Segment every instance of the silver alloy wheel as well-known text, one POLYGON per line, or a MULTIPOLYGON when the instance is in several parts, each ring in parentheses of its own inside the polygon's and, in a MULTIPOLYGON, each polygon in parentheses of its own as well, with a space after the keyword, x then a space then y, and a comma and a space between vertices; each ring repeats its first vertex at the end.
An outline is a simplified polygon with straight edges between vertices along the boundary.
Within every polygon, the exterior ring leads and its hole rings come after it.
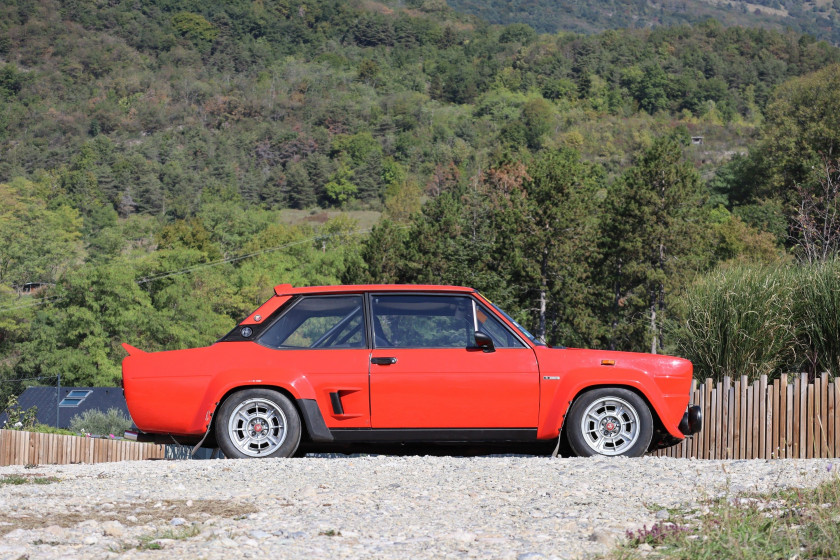
POLYGON ((287 425, 287 419, 279 405, 268 399, 262 398, 251 398, 240 403, 233 411, 228 422, 228 434, 233 445, 244 454, 250 457, 262 457, 267 456, 277 451, 286 439, 287 425))
POLYGON ((611 456, 620 455, 632 447, 639 438, 640 428, 639 414, 633 406, 625 400, 614 397, 604 397, 596 400, 586 408, 582 416, 580 426, 581 433, 586 444, 598 454, 611 456))

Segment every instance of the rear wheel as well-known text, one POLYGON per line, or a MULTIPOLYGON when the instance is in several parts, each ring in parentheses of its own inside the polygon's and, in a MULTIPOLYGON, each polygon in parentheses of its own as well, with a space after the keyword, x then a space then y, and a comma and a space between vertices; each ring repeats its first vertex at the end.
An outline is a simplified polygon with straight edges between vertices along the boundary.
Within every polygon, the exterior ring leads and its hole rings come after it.
POLYGON ((592 456, 597 455, 638 457, 644 454, 648 448, 653 434, 653 419, 649 408, 643 399, 630 390, 619 388, 602 388, 585 393, 576 399, 571 408, 565 424, 567 436, 572 450, 579 456, 592 456))
POLYGON ((245 389, 232 394, 221 405, 216 421, 215 433, 219 446, 227 457, 239 458, 288 457, 293 456, 298 447, 301 436, 301 423, 299 415, 295 407, 287 397, 275 391, 267 389, 245 389))

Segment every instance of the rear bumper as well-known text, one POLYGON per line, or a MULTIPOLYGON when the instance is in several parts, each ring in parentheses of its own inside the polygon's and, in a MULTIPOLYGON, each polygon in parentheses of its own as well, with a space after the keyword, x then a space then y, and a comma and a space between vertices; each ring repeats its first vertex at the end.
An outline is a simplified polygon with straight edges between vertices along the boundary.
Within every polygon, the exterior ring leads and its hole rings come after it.
POLYGON ((143 443, 150 443, 168 445, 193 445, 197 443, 201 440, 201 436, 189 435, 155 434, 145 433, 138 430, 125 431, 124 437, 125 439, 143 443))
POLYGON ((685 413, 679 425, 679 430, 686 436, 690 436, 699 432, 702 428, 703 421, 701 408, 698 406, 691 406, 685 413))

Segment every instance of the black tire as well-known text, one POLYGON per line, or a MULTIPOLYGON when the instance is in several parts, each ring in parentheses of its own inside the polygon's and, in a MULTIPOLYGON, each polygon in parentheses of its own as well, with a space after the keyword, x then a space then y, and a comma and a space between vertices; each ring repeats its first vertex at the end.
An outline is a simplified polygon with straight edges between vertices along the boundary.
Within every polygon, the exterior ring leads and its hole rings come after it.
POLYGON ((575 400, 570 409, 564 427, 570 446, 575 454, 582 457, 599 455, 614 456, 641 457, 647 450, 653 433, 653 420, 651 412, 645 401, 634 392, 621 388, 601 388, 584 393, 575 400))
POLYGON ((244 389, 231 394, 220 406, 215 422, 215 435, 222 452, 229 458, 251 458, 290 457, 294 455, 300 442, 302 430, 300 417, 293 403, 283 394, 267 389, 244 389))

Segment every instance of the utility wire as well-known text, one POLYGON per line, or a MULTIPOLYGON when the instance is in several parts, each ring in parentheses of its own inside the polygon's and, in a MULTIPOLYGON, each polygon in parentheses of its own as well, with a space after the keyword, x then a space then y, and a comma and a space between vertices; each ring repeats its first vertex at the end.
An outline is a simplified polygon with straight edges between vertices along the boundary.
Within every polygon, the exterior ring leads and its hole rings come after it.
POLYGON ((0 379, 0 383, 8 383, 24 381, 28 381, 50 379, 57 379, 61 376, 56 375, 52 376, 46 376, 36 377, 22 378, 0 379))
MULTIPOLYGON (((209 263, 205 263, 150 277, 142 278, 136 281, 138 285, 182 274, 189 274, 202 269, 238 261, 304 244, 317 240, 324 240, 343 235, 359 235, 370 233, 370 229, 358 230, 347 234, 339 233, 317 235, 312 237, 297 241, 288 243, 238 256, 230 257, 209 263)), ((43 305, 47 303, 60 301, 64 299, 59 297, 50 297, 23 304, 5 307, 0 307, 0 313, 25 308, 43 305)), ((411 226, 406 225, 398 228, 405 229, 411 226)))
MULTIPOLYGON (((277 251, 311 242, 320 239, 328 239, 342 234, 319 235, 299 241, 288 243, 239 256, 223 259, 209 263, 205 263, 179 270, 147 278, 143 278, 137 281, 138 285, 180 274, 187 274, 205 268, 238 261, 264 254, 277 251)), ((370 232, 369 228, 368 230, 359 230, 348 235, 357 235, 370 232)))
POLYGON ((0 312, 14 310, 31 307, 39 306, 49 302, 60 301, 65 298, 55 297, 49 297, 26 303, 13 306, 5 307, 0 307, 0 312))

